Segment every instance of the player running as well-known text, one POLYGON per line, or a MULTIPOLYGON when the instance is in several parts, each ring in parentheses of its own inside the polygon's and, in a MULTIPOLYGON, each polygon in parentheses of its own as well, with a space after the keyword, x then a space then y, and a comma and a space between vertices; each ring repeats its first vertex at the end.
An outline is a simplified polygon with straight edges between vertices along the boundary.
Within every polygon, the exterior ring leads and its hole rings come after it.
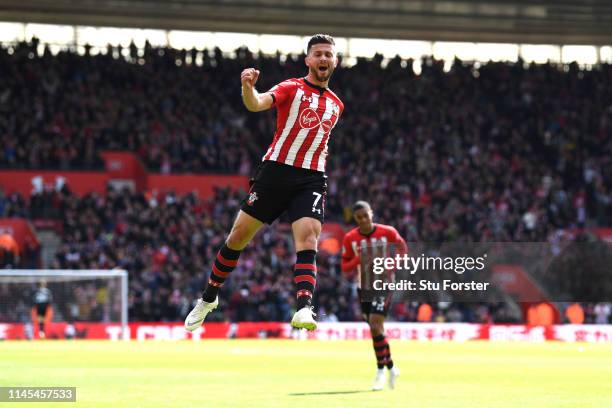
MULTIPOLYGON (((398 253, 407 253, 407 245, 395 228, 387 225, 372 223, 373 212, 369 204, 364 201, 357 201, 353 207, 353 216, 358 226, 347 233, 343 239, 341 268, 343 273, 352 278, 357 278, 357 282, 360 283, 361 263, 361 254, 368 248, 374 248, 394 244, 396 245, 398 253)), ((374 390, 382 390, 385 382, 385 365, 389 370, 389 379, 388 384, 392 390, 395 386, 395 382, 400 373, 399 369, 395 367, 391 356, 390 347, 384 333, 384 323, 389 307, 390 297, 376 297, 371 301, 360 301, 363 318, 369 325, 373 342, 373 346, 377 362, 377 371, 372 388, 374 390)))
POLYGON ((292 327, 314 330, 317 326, 311 304, 316 281, 316 263, 317 243, 324 218, 327 178, 325 168, 329 137, 344 109, 343 103, 328 87, 329 80, 338 62, 333 38, 329 35, 317 34, 309 39, 305 61, 308 71, 307 77, 285 80, 264 93, 258 93, 255 86, 261 71, 251 68, 243 69, 241 76, 243 103, 249 111, 258 112, 275 107, 277 111, 277 125, 273 140, 252 180, 248 196, 244 201, 228 237, 218 253, 212 267, 212 272, 202 296, 185 320, 185 328, 191 332, 201 326, 207 314, 217 307, 219 290, 236 266, 241 253, 264 223, 270 224, 286 211, 291 223, 297 258, 294 268, 294 281, 296 285, 297 308, 291 322, 292 327))

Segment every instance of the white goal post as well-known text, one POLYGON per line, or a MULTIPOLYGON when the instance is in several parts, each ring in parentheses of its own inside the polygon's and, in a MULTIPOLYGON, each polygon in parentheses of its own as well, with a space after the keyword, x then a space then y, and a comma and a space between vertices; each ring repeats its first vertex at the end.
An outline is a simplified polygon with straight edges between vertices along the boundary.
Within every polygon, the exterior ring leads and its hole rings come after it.
POLYGON ((128 271, 119 269, 105 270, 90 270, 42 269, 38 270, 22 269, 0 269, 0 323, 32 323, 28 311, 34 306, 36 293, 42 287, 48 287, 52 305, 54 309, 53 321, 81 321, 114 322, 121 325, 124 340, 129 340, 128 319, 128 271))

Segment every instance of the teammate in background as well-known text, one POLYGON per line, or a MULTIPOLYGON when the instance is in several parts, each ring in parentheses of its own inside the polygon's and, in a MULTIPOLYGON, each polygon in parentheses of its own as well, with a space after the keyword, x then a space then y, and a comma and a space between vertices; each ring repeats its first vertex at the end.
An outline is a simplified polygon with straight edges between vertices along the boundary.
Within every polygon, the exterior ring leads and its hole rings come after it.
POLYGON ((52 295, 50 290, 46 286, 46 282, 42 281, 34 295, 34 306, 32 312, 34 325, 38 324, 39 338, 44 339, 46 336, 45 327, 47 322, 51 320, 52 312, 51 304, 52 300, 52 295))
MULTIPOLYGON (((399 254, 407 253, 407 245, 395 228, 387 225, 373 223, 373 212, 369 204, 364 201, 357 201, 353 207, 353 216, 358 226, 347 233, 343 239, 341 268, 343 273, 350 278, 357 279, 358 285, 360 281, 362 251, 369 247, 377 247, 395 244, 399 254)), ((385 382, 385 374, 384 367, 388 367, 389 373, 388 385, 392 390, 395 386, 395 382, 400 373, 399 369, 395 366, 391 356, 390 346, 385 337, 384 322, 389 309, 390 297, 378 297, 371 301, 361 301, 362 316, 369 325, 373 342, 373 346, 376 358, 377 370, 372 390, 382 390, 385 382)))
POLYGON ((325 168, 329 137, 344 109, 343 103, 328 87, 329 80, 338 63, 333 37, 318 33, 309 39, 305 61, 308 71, 307 77, 284 80, 263 94, 254 89, 261 71, 251 68, 243 69, 241 76, 243 102, 248 110, 254 112, 264 111, 273 107, 277 108, 277 125, 274 137, 251 183, 250 193, 244 201, 225 243, 220 249, 214 262, 208 283, 196 305, 185 320, 185 329, 192 331, 200 327, 207 314, 217 307, 219 290, 236 266, 241 252, 248 244, 264 223, 270 224, 286 211, 291 223, 297 258, 294 270, 294 281, 296 285, 296 311, 290 324, 296 328, 317 329, 311 302, 316 282, 316 263, 317 243, 324 218, 327 178, 325 168))

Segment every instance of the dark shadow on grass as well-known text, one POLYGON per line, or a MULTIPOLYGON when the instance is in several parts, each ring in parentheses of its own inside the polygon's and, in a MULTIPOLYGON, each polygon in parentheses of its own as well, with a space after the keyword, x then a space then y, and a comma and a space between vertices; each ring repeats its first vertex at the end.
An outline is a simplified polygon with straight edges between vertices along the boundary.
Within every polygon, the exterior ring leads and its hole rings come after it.
POLYGON ((334 391, 320 392, 298 393, 291 393, 287 395, 292 396, 300 396, 321 395, 337 395, 350 394, 365 393, 374 392, 376 391, 368 390, 350 390, 348 391, 334 391))

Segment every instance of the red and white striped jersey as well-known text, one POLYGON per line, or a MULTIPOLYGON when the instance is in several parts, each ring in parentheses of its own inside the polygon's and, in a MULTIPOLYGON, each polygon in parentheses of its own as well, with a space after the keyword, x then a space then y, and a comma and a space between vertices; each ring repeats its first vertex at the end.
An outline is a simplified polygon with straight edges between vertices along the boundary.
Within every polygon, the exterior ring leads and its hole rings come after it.
POLYGON ((360 232, 358 227, 351 230, 343 237, 341 268, 344 273, 353 272, 356 268, 359 273, 360 265, 360 255, 369 250, 373 255, 382 257, 393 256, 390 250, 391 245, 395 246, 394 251, 397 255, 407 253, 407 244, 394 227, 382 224, 375 224, 371 233, 365 235, 360 232))
POLYGON ((304 78, 292 78, 278 84, 268 91, 273 96, 274 105, 277 109, 277 125, 273 140, 262 161, 270 160, 302 168, 324 172, 327 158, 329 137, 344 109, 344 104, 332 91, 317 86, 311 83, 304 78))
MULTIPOLYGON (((342 251, 342 257, 347 260, 350 260, 357 256, 365 247, 372 247, 383 246, 387 244, 396 244, 400 253, 405 252, 406 244, 404 240, 394 227, 382 224, 375 224, 374 228, 370 234, 365 235, 360 232, 358 227, 351 230, 344 236, 342 251)), ((387 253, 381 256, 388 256, 387 253)))

